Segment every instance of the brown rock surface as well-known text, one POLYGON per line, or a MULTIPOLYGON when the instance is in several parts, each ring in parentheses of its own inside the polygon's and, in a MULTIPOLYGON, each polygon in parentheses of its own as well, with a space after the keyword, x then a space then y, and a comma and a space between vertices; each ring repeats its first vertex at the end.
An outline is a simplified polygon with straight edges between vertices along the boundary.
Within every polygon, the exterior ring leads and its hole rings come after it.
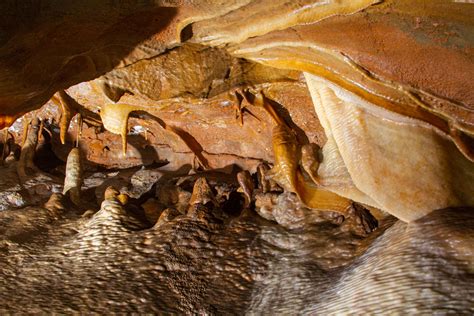
POLYGON ((423 16, 415 8, 415 4, 402 1, 395 2, 388 1, 353 15, 332 18, 310 25, 303 25, 255 38, 233 47, 231 51, 240 56, 270 65, 302 70, 326 77, 340 85, 345 86, 364 97, 392 110, 425 120, 446 130, 445 123, 439 122, 439 118, 448 119, 449 123, 472 135, 474 118, 472 112, 474 104, 469 79, 474 74, 473 45, 471 40, 473 27, 470 18, 472 6, 460 4, 447 4, 442 1, 435 1, 423 7, 423 16), (426 104, 419 109, 419 103, 401 89, 414 94, 426 104), (432 117, 432 113, 439 117, 432 117))

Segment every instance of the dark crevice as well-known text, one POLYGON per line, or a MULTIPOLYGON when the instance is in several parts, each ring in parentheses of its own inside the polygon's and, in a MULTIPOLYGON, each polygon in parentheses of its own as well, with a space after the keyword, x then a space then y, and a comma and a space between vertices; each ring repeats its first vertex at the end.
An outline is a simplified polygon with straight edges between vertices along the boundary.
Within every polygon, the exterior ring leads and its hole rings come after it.
POLYGON ((180 41, 183 43, 187 41, 193 37, 193 33, 192 24, 189 24, 181 30, 180 37, 180 41))

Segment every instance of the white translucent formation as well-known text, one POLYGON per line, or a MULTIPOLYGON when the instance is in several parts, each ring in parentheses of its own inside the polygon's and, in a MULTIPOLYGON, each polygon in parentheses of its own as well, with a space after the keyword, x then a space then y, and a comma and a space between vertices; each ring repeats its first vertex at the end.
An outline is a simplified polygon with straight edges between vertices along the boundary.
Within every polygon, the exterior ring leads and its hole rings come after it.
POLYGON ((426 123, 403 116, 375 106, 353 94, 319 77, 306 73, 305 75, 317 114, 329 140, 323 148, 324 159, 319 169, 321 184, 334 192, 359 202, 379 208, 407 222, 413 221, 435 210, 450 207, 474 205, 474 164, 468 161, 456 148, 446 135, 426 123))

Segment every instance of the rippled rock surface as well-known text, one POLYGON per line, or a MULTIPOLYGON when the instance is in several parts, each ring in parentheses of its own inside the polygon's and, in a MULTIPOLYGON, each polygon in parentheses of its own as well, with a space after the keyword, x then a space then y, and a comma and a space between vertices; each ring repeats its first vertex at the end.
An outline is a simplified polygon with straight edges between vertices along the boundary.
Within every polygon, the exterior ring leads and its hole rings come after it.
MULTIPOLYGON (((365 232, 359 217, 354 215, 341 219, 328 212, 314 212, 292 218, 300 223, 297 228, 289 229, 260 217, 253 210, 241 209, 243 197, 230 202, 224 197, 219 205, 198 201, 185 211, 168 211, 177 201, 169 201, 156 223, 137 209, 136 201, 125 206, 109 195, 109 199, 103 201, 100 210, 96 201, 89 201, 90 207, 86 212, 73 206, 64 198, 52 198, 43 207, 33 206, 0 212, 0 228, 1 232, 0 257, 2 296, 0 307, 1 312, 121 312, 222 313, 318 313, 415 312, 468 313, 473 311, 472 270, 474 259, 472 249, 474 222, 471 209, 436 211, 419 221, 407 224, 390 217, 381 220, 379 228, 371 233, 365 232)), ((186 180, 182 185, 183 190, 191 190, 195 180, 186 180)), ((294 204, 294 199, 281 195, 279 203, 294 204)), ((176 186, 177 178, 167 181, 167 186, 176 186)))

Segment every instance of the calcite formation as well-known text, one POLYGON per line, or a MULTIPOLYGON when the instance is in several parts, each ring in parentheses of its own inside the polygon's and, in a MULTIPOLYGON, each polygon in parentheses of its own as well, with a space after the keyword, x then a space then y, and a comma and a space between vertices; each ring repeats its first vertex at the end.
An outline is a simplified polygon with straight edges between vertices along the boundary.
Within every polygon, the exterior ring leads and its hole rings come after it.
POLYGON ((469 287, 474 259, 471 236, 474 201, 474 19, 474 6, 466 1, 337 1, 297 0, 97 2, 9 1, 0 4, 0 119, 3 181, 0 220, 3 280, 8 293, 0 302, 0 311, 116 312, 252 313, 443 312, 473 312, 473 294, 469 287), (379 307, 369 304, 374 294, 381 298, 379 307), (54 269, 52 280, 44 281, 44 272, 54 269), (426 277, 412 277, 422 270, 426 277), (17 266, 26 261, 32 268, 17 266), (101 261, 105 268, 94 269, 101 261))

